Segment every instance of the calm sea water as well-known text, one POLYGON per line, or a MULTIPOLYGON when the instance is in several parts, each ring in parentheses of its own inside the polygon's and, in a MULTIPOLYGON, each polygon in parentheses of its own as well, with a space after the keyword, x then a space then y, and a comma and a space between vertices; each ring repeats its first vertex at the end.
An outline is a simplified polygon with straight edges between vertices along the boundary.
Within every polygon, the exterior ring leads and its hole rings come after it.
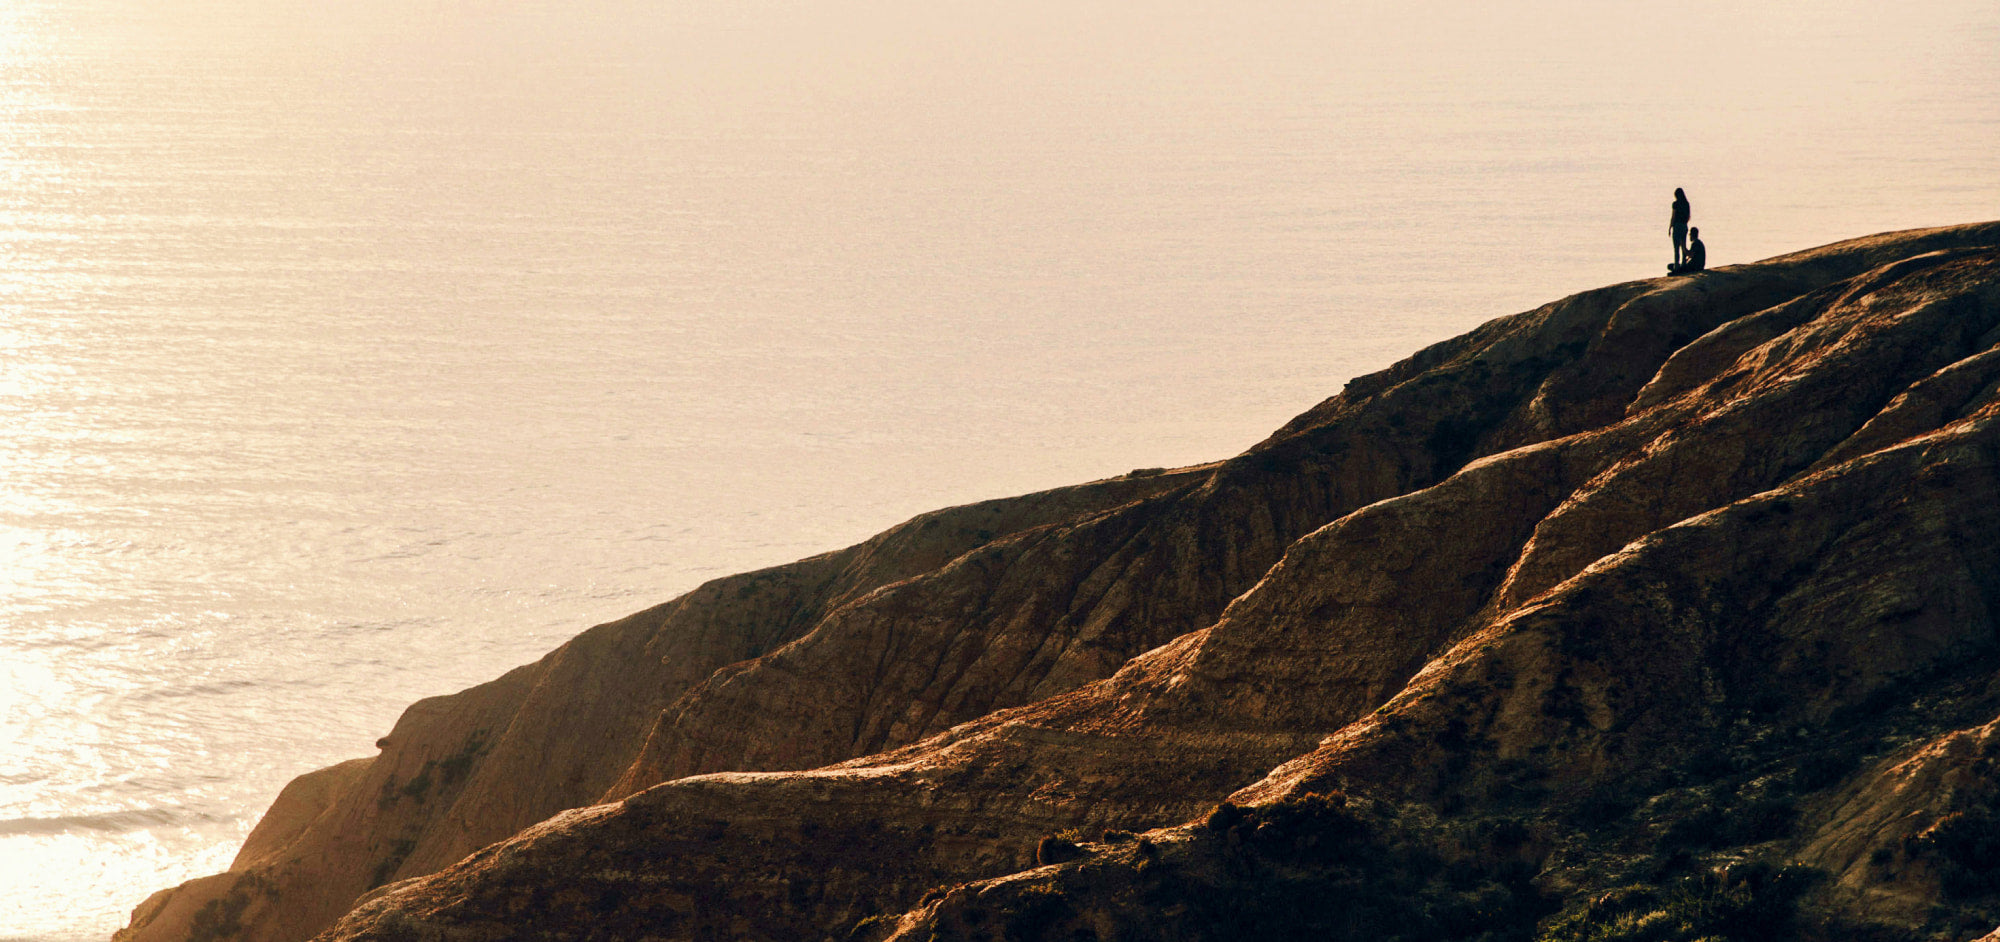
POLYGON ((1683 22, 1592 4, 1227 3, 631 2, 12 0, 0 8, 0 939, 104 938, 149 891, 222 867, 280 785, 299 772, 368 752, 407 702, 485 680, 582 630, 724 574, 844 545, 927 508, 1234 453, 1358 374, 1492 317, 1599 284, 1658 273, 1671 188, 1687 187, 1714 262, 1725 265, 1876 230, 2000 218, 2000 8, 1983 0, 1929 4, 1923 17, 1866 3, 1678 4, 1683 22))

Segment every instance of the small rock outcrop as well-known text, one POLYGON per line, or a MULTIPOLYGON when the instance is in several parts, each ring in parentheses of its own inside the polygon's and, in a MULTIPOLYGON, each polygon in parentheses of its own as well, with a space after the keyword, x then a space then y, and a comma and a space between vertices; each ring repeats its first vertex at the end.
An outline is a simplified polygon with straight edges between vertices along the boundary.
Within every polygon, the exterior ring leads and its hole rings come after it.
POLYGON ((1690 277, 1614 284, 1490 323, 1349 386, 1235 459, 929 513, 850 549, 723 580, 580 637, 487 685, 412 705, 375 755, 303 777, 280 796, 231 869, 148 899, 119 939, 879 939, 1263 938, 1587 939, 1976 938, 2000 921, 2000 223, 1884 234, 1690 277))

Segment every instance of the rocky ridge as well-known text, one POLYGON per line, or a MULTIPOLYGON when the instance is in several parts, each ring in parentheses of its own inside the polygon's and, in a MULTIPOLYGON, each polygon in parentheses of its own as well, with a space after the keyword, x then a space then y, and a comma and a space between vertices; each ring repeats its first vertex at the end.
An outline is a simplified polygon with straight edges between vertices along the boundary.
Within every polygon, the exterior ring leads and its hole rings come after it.
POLYGON ((413 705, 373 756, 302 777, 281 795, 228 872, 161 892, 141 906, 120 939, 851 938, 1590 938, 1973 937, 2000 921, 2000 648, 1994 641, 2000 602, 2000 223, 1879 235, 1695 276, 1614 284, 1488 324, 1348 386, 1236 459, 929 513, 850 549, 724 580, 586 634, 489 684, 413 705))

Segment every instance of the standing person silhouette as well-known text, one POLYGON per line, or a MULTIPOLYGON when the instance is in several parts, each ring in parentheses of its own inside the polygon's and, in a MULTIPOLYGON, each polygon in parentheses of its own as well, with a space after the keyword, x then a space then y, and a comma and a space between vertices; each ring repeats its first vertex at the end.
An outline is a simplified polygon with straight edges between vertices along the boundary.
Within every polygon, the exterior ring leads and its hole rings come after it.
POLYGON ((1675 199, 1672 205, 1669 229, 1674 248, 1674 265, 1681 265, 1687 261, 1686 243, 1691 215, 1691 207, 1682 189, 1675 188, 1675 199))

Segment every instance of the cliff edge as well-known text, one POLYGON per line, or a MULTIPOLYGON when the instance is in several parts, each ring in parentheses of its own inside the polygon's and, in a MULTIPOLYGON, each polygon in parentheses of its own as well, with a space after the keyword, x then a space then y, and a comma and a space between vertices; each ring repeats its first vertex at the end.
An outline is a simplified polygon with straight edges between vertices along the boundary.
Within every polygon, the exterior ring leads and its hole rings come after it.
POLYGON ((1349 385, 1235 459, 931 512, 849 549, 713 582, 667 604, 594 629, 488 684, 412 705, 372 756, 301 777, 281 794, 228 871, 155 894, 116 939, 1030 939, 1421 938, 1425 939, 1972 938, 2000 923, 2000 540, 2000 222, 1877 235, 1694 276, 1614 284, 1494 321, 1349 385))

